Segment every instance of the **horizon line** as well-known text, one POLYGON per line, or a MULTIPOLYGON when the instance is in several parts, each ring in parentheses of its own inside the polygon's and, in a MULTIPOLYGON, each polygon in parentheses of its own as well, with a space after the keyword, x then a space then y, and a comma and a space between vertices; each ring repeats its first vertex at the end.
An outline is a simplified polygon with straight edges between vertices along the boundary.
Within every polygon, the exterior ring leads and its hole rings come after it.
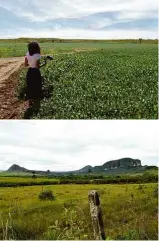
MULTIPOLYGON (((98 39, 94 38, 90 39, 84 38, 60 38, 56 37, 58 38, 48 37, 34 37, 36 38, 32 37, 15 37, 17 38, 11 37, 7 38, 3 37, 5 38, 0 38, 0 40, 11 40, 26 39, 33 39, 31 38, 38 39, 47 39, 62 40, 87 40, 92 41, 90 40, 101 41, 108 41, 113 40, 111 41, 120 40, 138 40, 141 38, 122 38, 114 39, 116 38, 112 39, 114 38, 110 39, 105 38, 107 39, 105 39, 101 38, 103 39, 98 39)), ((143 38, 141 37, 142 40, 159 40, 159 38, 143 38)))

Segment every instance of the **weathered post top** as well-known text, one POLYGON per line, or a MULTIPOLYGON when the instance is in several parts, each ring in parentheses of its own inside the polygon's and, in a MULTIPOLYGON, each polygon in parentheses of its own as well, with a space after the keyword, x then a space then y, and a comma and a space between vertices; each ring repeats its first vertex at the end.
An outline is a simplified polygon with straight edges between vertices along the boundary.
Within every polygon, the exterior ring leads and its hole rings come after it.
POLYGON ((89 201, 93 201, 94 205, 99 206, 100 204, 99 196, 96 190, 91 190, 93 191, 89 191, 88 198, 89 196, 89 201))

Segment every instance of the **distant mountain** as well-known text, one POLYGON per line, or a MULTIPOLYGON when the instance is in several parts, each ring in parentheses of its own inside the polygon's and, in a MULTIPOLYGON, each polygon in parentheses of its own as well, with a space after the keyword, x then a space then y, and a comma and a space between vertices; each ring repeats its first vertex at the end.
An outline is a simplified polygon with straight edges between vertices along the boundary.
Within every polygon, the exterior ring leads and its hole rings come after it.
POLYGON ((89 165, 84 167, 83 168, 76 171, 73 172, 83 173, 86 173, 90 171, 91 170, 92 172, 93 167, 89 165))
POLYGON ((28 172, 28 170, 24 168, 19 166, 20 165, 13 164, 15 165, 13 165, 6 171, 11 172, 28 172))
POLYGON ((7 171, 8 173, 12 172, 17 173, 27 173, 25 174, 29 173, 33 173, 34 172, 39 175, 44 175, 48 174, 48 171, 41 171, 29 170, 25 168, 18 166, 20 165, 15 164, 11 166, 7 171))
MULTIPOLYGON (((41 175, 60 175, 77 174, 96 173, 113 174, 131 173, 135 173, 145 171, 143 170, 149 169, 149 166, 142 166, 141 161, 138 159, 134 159, 126 157, 127 158, 123 158, 116 160, 109 161, 100 166, 97 166, 93 167, 90 165, 88 165, 78 170, 74 171, 61 172, 43 171, 35 171, 36 174, 41 175)), ((33 171, 34 170, 29 170, 25 168, 19 166, 15 164, 14 163, 7 171, 7 173, 14 173, 18 172, 25 173, 30 173, 30 175, 33 171)), ((150 170, 151 168, 155 169, 159 167, 151 167, 150 165, 150 170)))
POLYGON ((123 158, 121 159, 115 160, 107 162, 105 164, 104 163, 102 167, 106 169, 105 170, 120 168, 124 168, 137 167, 141 167, 141 161, 137 159, 127 158, 123 158))

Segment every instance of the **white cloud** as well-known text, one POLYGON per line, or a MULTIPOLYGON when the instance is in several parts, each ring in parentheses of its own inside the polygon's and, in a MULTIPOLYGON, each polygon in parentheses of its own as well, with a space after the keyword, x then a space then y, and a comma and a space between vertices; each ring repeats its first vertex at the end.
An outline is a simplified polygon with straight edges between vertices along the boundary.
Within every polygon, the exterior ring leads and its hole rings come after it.
POLYGON ((103 0, 96 0, 73 0, 75 1, 69 0, 45 0, 45 2, 42 0, 31 0, 33 1, 26 0, 24 1, 16 0, 16 5, 14 0, 1 0, 0 5, 13 12, 17 15, 25 17, 33 21, 43 21, 55 19, 60 18, 72 18, 77 17, 75 18, 86 16, 90 14, 93 14, 101 12, 105 12, 120 11, 124 13, 128 16, 130 11, 130 17, 135 19, 138 15, 142 15, 147 16, 147 14, 157 10, 158 6, 158 1, 156 0, 113 0, 109 1, 103 0))
POLYGON ((61 28, 59 29, 46 29, 36 30, 36 31, 32 29, 19 29, 15 34, 14 32, 6 34, 6 32, 1 31, 0 34, 0 38, 3 38, 5 35, 5 38, 12 38, 27 37, 38 38, 43 37, 58 38, 75 39, 73 38, 84 39, 82 38, 89 39, 129 39, 136 39, 140 38, 147 39, 156 39, 157 37, 157 31, 153 30, 130 30, 132 29, 126 30, 121 30, 123 29, 117 30, 118 29, 112 30, 95 30, 89 29, 85 30, 85 29, 65 28, 61 28))
POLYGON ((94 23, 90 24, 90 28, 93 29, 99 29, 110 25, 114 23, 115 23, 115 22, 107 18, 103 18, 100 20, 96 20, 92 22, 94 23))
POLYGON ((156 165, 158 160, 157 158, 158 152, 158 134, 157 121, 86 121, 53 121, 20 121, 0 122, 0 130, 1 134, 0 139, 0 169, 6 169, 10 166, 15 163, 30 169, 38 169, 45 170, 49 169, 53 171, 75 170, 87 165, 101 165, 108 161, 124 157, 140 158, 143 164, 156 165))
POLYGON ((158 17, 157 10, 158 9, 151 11, 150 9, 145 11, 143 9, 142 11, 138 9, 139 10, 134 11, 130 10, 131 11, 124 11, 120 12, 117 16, 117 21, 122 21, 123 23, 123 20, 134 20, 147 19, 156 18, 158 17))

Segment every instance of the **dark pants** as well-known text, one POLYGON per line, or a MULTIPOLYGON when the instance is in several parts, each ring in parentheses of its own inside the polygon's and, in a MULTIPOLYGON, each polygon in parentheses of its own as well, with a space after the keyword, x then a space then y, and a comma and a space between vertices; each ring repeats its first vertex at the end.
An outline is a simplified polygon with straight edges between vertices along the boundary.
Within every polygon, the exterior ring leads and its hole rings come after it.
POLYGON ((26 78, 27 86, 27 99, 37 100, 41 98, 42 94, 42 80, 40 70, 36 68, 29 68, 27 74, 26 78))

